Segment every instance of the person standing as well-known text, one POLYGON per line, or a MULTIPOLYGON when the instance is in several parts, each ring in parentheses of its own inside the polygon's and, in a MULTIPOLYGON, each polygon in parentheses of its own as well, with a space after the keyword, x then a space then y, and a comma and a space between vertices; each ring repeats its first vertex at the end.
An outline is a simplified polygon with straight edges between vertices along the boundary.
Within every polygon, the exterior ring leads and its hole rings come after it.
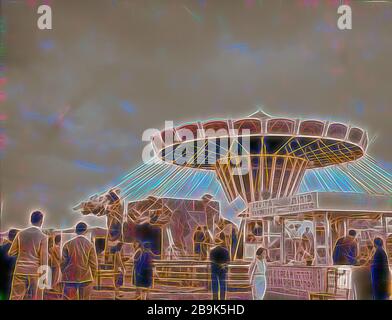
POLYGON ((197 226, 193 236, 193 240, 194 244, 193 243, 194 250, 194 254, 200 261, 202 258, 202 245, 205 241, 205 232, 204 234, 203 229, 201 226, 197 226))
POLYGON ((0 300, 7 300, 10 298, 10 294, 13 274, 16 262, 16 258, 8 255, 8 252, 10 248, 12 243, 16 236, 18 231, 15 229, 10 229, 8 233, 8 240, 4 244, 0 246, 0 300))
POLYGON ((313 255, 314 238, 312 233, 310 229, 310 227, 306 227, 305 231, 302 235, 302 245, 304 249, 306 255, 313 255))
POLYGON ((75 226, 76 237, 66 242, 63 247, 61 267, 62 275, 62 281, 64 284, 64 297, 68 300, 89 300, 92 287, 92 283, 96 276, 97 272, 97 257, 93 243, 85 237, 87 230, 87 224, 80 222, 75 226))
POLYGON ((202 260, 206 260, 208 256, 208 253, 209 249, 213 243, 211 235, 209 230, 207 226, 205 224, 202 229, 204 234, 204 240, 202 244, 201 245, 201 258, 202 260))
POLYGON ((356 230, 349 230, 348 236, 338 239, 335 245, 333 253, 333 261, 334 265, 357 265, 358 247, 356 239, 355 241, 356 234, 356 230))
POLYGON ((230 260, 234 260, 234 256, 236 245, 233 246, 233 234, 235 234, 235 230, 234 225, 230 222, 226 220, 223 220, 222 223, 222 227, 221 231, 224 235, 225 239, 225 246, 228 250, 230 255, 230 260))
POLYGON ((232 260, 234 260, 238 258, 238 231, 236 227, 234 226, 232 227, 231 242, 231 254, 232 260))
POLYGON ((254 300, 263 300, 266 290, 266 283, 267 253, 266 249, 259 247, 256 252, 255 258, 250 268, 250 278, 252 285, 252 292, 254 300))
POLYGON ((121 252, 123 246, 123 242, 118 242, 116 246, 117 247, 112 248, 112 249, 114 256, 113 270, 115 274, 115 285, 116 293, 117 295, 119 290, 122 285, 123 285, 124 281, 125 273, 126 271, 124 261, 121 252))
POLYGON ((148 292, 149 288, 151 288, 153 280, 153 272, 152 259, 153 255, 151 251, 148 247, 148 243, 140 244, 139 242, 139 247, 136 251, 134 257, 134 273, 133 278, 136 289, 137 299, 144 300, 148 299, 148 292))
POLYGON ((383 240, 380 238, 375 238, 374 241, 375 251, 371 261, 370 270, 371 268, 371 276, 373 296, 373 300, 388 300, 390 293, 390 273, 388 259, 387 255, 383 247, 383 240))
POLYGON ((44 217, 43 213, 39 211, 34 211, 31 215, 30 219, 32 226, 19 232, 13 241, 9 251, 9 256, 16 256, 16 263, 13 277, 10 300, 21 300, 29 298, 36 300, 43 299, 43 288, 39 288, 38 284, 40 267, 48 265, 47 253, 48 255, 48 241, 47 236, 43 233, 41 229, 44 217))
POLYGON ((115 246, 116 246, 118 242, 122 240, 122 233, 124 214, 124 205, 123 201, 120 196, 120 189, 111 189, 106 195, 105 208, 104 212, 106 216, 107 222, 107 235, 105 253, 105 258, 110 260, 105 262, 111 264, 113 263, 113 255, 110 254, 110 249, 115 246))
POLYGON ((115 256, 118 250, 120 243, 120 248, 122 243, 121 238, 121 227, 122 226, 118 225, 108 230, 108 235, 106 240, 105 255, 105 263, 109 265, 114 265, 115 260, 115 256))
POLYGON ((213 296, 213 300, 225 300, 226 296, 227 286, 227 280, 228 264, 230 260, 230 254, 227 248, 224 246, 225 242, 225 235, 221 232, 217 237, 215 241, 215 247, 212 248, 210 252, 211 268, 211 285, 213 296))
POLYGON ((292 230, 291 231, 291 236, 293 247, 294 261, 297 262, 301 262, 301 254, 303 250, 302 245, 302 237, 300 231, 301 224, 295 224, 292 230))
POLYGON ((61 258, 60 249, 61 235, 56 235, 54 239, 54 243, 53 245, 49 250, 49 264, 51 268, 52 272, 52 289, 56 292, 62 292, 61 283, 61 271, 60 273, 61 265, 61 258))

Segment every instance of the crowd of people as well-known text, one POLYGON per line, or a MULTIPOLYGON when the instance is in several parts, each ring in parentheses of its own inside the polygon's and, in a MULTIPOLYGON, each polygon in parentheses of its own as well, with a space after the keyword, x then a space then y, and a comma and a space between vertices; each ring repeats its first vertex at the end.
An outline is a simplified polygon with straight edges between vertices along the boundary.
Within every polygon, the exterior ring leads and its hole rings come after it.
MULTIPOLYGON (((56 292, 61 292, 63 298, 69 300, 86 300, 90 299, 94 281, 97 279, 99 255, 94 244, 86 235, 88 228, 87 223, 79 222, 74 229, 75 236, 63 244, 62 250, 60 249, 61 235, 56 235, 52 244, 49 248, 49 239, 42 229, 44 217, 43 213, 35 210, 30 217, 31 226, 19 232, 12 228, 8 233, 8 240, 0 246, 0 296, 2 300, 22 300, 26 299, 39 300, 43 299, 45 290, 50 289, 56 292)), ((133 258, 134 264, 133 281, 137 289, 138 299, 146 298, 147 289, 152 286, 152 264, 153 254, 146 244, 136 243, 133 258)), ((117 258, 121 251, 121 246, 116 245, 112 251, 115 261, 114 268, 119 269, 120 273, 125 271, 122 264, 118 265, 117 258)), ((117 284, 121 281, 117 278, 117 284)))
MULTIPOLYGON (((356 230, 349 230, 347 235, 338 239, 335 243, 332 254, 333 265, 338 266, 355 266, 352 275, 352 279, 355 286, 354 290, 356 299, 367 300, 371 299, 376 300, 389 300, 392 285, 388 259, 388 255, 384 247, 384 241, 379 237, 375 237, 372 243, 369 242, 366 246, 359 245, 356 230)), ((314 243, 314 237, 309 226, 301 233, 300 230, 301 225, 299 224, 293 227, 290 239, 290 252, 293 259, 289 261, 301 264, 312 265, 314 261, 315 252, 314 243)), ((256 255, 251 267, 253 294, 254 299, 259 299, 264 296, 266 284, 267 254, 267 250, 261 247, 256 250, 256 255)))
MULTIPOLYGON (((390 272, 389 267, 388 256, 384 248, 384 243, 382 239, 378 237, 374 238, 373 243, 368 243, 367 246, 361 246, 362 249, 360 253, 356 230, 349 230, 347 236, 342 237, 337 240, 334 246, 332 256, 333 264, 338 266, 342 265, 362 267, 358 272, 357 269, 355 277, 360 281, 355 281, 360 287, 361 295, 367 299, 384 300, 389 299, 391 282, 390 272)), ((292 249, 294 261, 311 265, 313 262, 315 253, 314 246, 314 237, 309 227, 306 227, 303 233, 299 233, 300 223, 293 228, 290 240, 292 245, 292 249)))
MULTIPOLYGON (((357 282, 361 284, 361 292, 368 291, 369 298, 373 298, 375 300, 389 300, 390 292, 391 281, 388 258, 387 254, 384 248, 384 244, 382 238, 376 237, 373 241, 373 246, 369 246, 367 255, 359 255, 358 244, 356 237, 357 235, 355 230, 349 230, 348 235, 338 239, 335 245, 333 253, 333 261, 334 265, 347 265, 360 266, 364 269, 365 273, 357 282), (370 285, 368 289, 365 288, 367 282, 366 275, 366 271, 370 271, 370 285)), ((366 292, 361 294, 366 295, 366 292)))
MULTIPOLYGON (((88 228, 85 222, 80 222, 75 226, 74 237, 61 245, 62 239, 60 234, 55 235, 53 239, 49 239, 48 235, 42 230, 44 215, 39 211, 34 211, 30 218, 31 226, 23 230, 19 231, 12 229, 8 232, 8 239, 0 247, 0 289, 1 299, 21 300, 26 299, 40 300, 44 298, 45 290, 49 289, 53 292, 60 292, 63 299, 72 300, 76 299, 85 300, 90 299, 94 282, 96 282, 99 266, 104 266, 107 261, 111 263, 116 274, 115 284, 117 288, 122 285, 125 272, 124 255, 133 260, 133 269, 132 282, 136 289, 136 299, 147 299, 149 290, 153 283, 153 259, 157 257, 152 251, 149 243, 135 241, 132 245, 131 253, 123 249, 127 246, 121 242, 111 243, 108 238, 106 244, 102 245, 98 239, 93 242, 86 235, 88 228)), ((222 230, 213 240, 206 226, 199 226, 194 233, 194 253, 199 259, 210 260, 211 266, 210 271, 212 295, 214 299, 225 299, 227 290, 227 279, 228 265, 232 258, 236 241, 234 229, 222 226, 222 230)), ((111 238, 117 238, 112 233, 111 238)))
MULTIPOLYGON (((124 255, 133 260, 132 282, 136 289, 136 299, 147 299, 154 277, 153 260, 157 258, 151 249, 150 243, 135 241, 132 245, 132 254, 125 252, 125 244, 121 242, 99 246, 99 241, 92 241, 87 237, 88 227, 85 222, 80 222, 75 226, 73 238, 63 243, 61 248, 62 239, 60 234, 55 235, 51 240, 42 229, 45 214, 35 210, 30 217, 31 226, 21 231, 13 229, 9 230, 7 240, 0 247, 0 299, 20 300, 24 299, 43 300, 46 289, 61 293, 63 299, 72 300, 77 299, 86 300, 90 299, 94 283, 96 283, 99 267, 106 263, 108 257, 116 274, 116 288, 123 284, 125 272, 124 255)), ((229 264, 233 260, 237 242, 235 230, 222 225, 219 232, 213 238, 206 226, 198 226, 193 235, 195 257, 201 260, 209 261, 212 296, 214 300, 226 300, 228 270, 229 264)), ((376 237, 367 259, 359 254, 355 230, 349 230, 348 235, 337 240, 333 252, 333 265, 346 265, 361 266, 370 272, 370 298, 380 300, 389 299, 391 279, 387 254, 384 249, 383 239, 376 237)), ((250 266, 249 275, 253 292, 253 298, 259 300, 263 299, 266 291, 266 274, 268 255, 267 249, 260 247, 256 250, 254 259, 250 266)), ((303 257, 314 250, 311 231, 308 227, 295 246, 295 252, 303 257)), ((112 238, 117 238, 112 233, 112 238)))

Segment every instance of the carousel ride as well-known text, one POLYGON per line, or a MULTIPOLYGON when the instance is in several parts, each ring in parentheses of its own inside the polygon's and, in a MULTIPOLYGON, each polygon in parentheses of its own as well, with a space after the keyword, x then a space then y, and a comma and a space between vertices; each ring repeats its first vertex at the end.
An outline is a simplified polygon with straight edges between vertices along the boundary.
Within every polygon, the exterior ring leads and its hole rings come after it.
POLYGON ((257 201, 278 198, 288 197, 296 193, 299 188, 306 170, 331 166, 354 161, 364 156, 368 145, 368 137, 365 131, 357 127, 353 127, 340 123, 331 123, 327 121, 294 119, 273 117, 259 111, 246 118, 189 123, 163 132, 152 139, 155 150, 159 158, 166 162, 177 165, 214 171, 229 201, 233 201, 239 196, 248 204, 257 201), (182 156, 182 150, 194 150, 186 160, 182 156))
MULTIPOLYGON (((253 211, 268 202, 285 201, 305 192, 320 191, 377 195, 390 195, 392 191, 391 175, 380 166, 375 159, 366 154, 369 143, 368 133, 359 127, 328 121, 274 117, 259 111, 247 117, 236 119, 226 119, 192 122, 163 130, 152 137, 151 142, 156 157, 124 176, 114 188, 96 195, 74 208, 85 215, 107 216, 107 241, 123 240, 130 241, 136 237, 135 226, 146 224, 161 228, 159 253, 162 260, 176 258, 191 259, 193 231, 199 226, 205 226, 211 238, 224 231, 228 234, 234 230, 236 241, 232 259, 243 259, 248 229, 246 223, 253 211), (241 209, 233 205, 237 202, 243 202, 241 209), (239 226, 231 221, 236 219, 240 222, 239 226)), ((262 219, 255 223, 261 234, 265 232, 262 219)), ((269 247, 264 235, 261 245, 269 247)))

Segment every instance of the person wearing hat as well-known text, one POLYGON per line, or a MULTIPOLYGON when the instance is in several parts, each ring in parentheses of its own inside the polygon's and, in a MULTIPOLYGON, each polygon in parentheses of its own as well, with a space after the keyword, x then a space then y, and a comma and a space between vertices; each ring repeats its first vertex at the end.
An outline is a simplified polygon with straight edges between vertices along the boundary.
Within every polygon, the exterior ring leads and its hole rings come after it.
POLYGON ((212 248, 210 252, 211 270, 211 287, 213 295, 213 300, 225 300, 226 296, 227 286, 227 278, 228 264, 230 261, 230 254, 228 250, 224 245, 225 241, 225 237, 223 233, 217 235, 215 242, 215 247, 212 248))

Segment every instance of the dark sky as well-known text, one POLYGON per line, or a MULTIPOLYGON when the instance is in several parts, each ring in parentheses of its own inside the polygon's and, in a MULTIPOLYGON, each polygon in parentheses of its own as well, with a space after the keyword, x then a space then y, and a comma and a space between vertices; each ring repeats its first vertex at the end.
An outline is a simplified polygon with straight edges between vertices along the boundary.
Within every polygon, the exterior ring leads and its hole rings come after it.
POLYGON ((173 0, 86 0, 18 1, 2 0, 3 16, 6 22, 6 97, 2 104, 1 116, 6 118, 5 129, 8 144, 2 149, 1 170, 3 209, 3 229, 10 226, 22 227, 26 225, 29 212, 36 207, 47 211, 46 226, 70 226, 80 217, 69 209, 82 199, 126 173, 141 162, 141 152, 146 143, 141 141, 142 132, 148 128, 163 128, 165 119, 179 123, 190 120, 249 115, 261 104, 269 114, 338 120, 363 126, 375 140, 369 152, 389 169, 391 161, 392 41, 392 4, 375 4, 353 1, 353 31, 337 30, 337 1, 331 0, 232 0, 177 1, 173 0), (37 4, 49 3, 53 11, 53 30, 38 30, 37 25, 37 4))

